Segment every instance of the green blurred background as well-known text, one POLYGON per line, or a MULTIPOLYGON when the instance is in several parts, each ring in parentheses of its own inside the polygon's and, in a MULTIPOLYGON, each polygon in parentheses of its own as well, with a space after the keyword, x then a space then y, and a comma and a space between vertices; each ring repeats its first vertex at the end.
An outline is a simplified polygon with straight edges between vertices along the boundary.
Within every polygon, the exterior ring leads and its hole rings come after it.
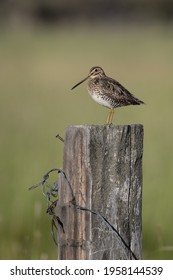
POLYGON ((120 108, 116 110, 115 124, 122 124, 142 123, 145 130, 144 145, 143 172, 143 259, 173 259, 173 227, 172 223, 173 209, 173 134, 172 130, 173 70, 173 2, 168 0, 151 1, 147 0, 105 1, 101 0, 87 1, 57 1, 21 0, 15 1, 8 0, 0 2, 0 123, 1 130, 0 145, 0 169, 1 177, 0 214, 0 259, 57 259, 57 249, 53 242, 50 231, 50 220, 46 212, 46 203, 39 188, 29 192, 28 187, 38 182, 47 171, 54 167, 62 168, 63 144, 55 137, 57 133, 64 137, 64 131, 66 126, 78 124, 104 124, 107 116, 107 110, 92 101, 86 90, 86 85, 82 85, 72 93, 69 88, 86 76, 91 67, 97 65, 101 66, 109 76, 113 77, 119 81, 139 98, 146 102, 146 106, 120 108))

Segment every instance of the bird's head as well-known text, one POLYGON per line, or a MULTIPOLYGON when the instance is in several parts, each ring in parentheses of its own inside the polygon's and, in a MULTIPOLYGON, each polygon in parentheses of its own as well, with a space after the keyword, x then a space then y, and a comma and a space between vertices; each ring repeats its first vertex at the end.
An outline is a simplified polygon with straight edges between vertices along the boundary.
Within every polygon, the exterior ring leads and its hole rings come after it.
POLYGON ((89 73, 89 77, 93 78, 105 76, 105 74, 102 68, 98 66, 93 67, 91 68, 89 73))
POLYGON ((72 89, 76 88, 78 86, 89 78, 93 79, 94 78, 99 78, 103 76, 105 76, 105 74, 102 68, 98 66, 93 67, 91 68, 88 76, 78 83, 72 87, 72 89))

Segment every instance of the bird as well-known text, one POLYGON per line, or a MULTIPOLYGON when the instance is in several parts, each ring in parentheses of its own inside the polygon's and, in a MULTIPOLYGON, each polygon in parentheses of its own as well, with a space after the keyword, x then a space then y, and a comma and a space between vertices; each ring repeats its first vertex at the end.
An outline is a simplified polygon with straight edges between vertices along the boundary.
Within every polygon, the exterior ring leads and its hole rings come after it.
POLYGON ((72 90, 81 84, 85 81, 88 80, 87 85, 88 92, 92 99, 99 104, 104 106, 110 109, 109 112, 106 123, 108 125, 112 124, 113 117, 115 108, 124 106, 145 104, 144 102, 140 100, 131 93, 123 86, 117 81, 114 79, 107 76, 102 68, 98 66, 95 66, 90 69, 88 76, 73 86, 71 89, 72 90))

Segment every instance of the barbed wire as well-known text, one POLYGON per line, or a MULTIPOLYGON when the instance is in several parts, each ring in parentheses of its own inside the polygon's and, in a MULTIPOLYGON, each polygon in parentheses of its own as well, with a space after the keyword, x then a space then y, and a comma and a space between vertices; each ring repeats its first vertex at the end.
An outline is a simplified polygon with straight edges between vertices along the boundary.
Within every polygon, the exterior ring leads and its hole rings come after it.
POLYGON ((118 238, 120 242, 122 242, 125 247, 136 261, 137 259, 136 255, 133 252, 130 247, 125 241, 118 231, 104 216, 97 211, 83 207, 77 204, 76 201, 71 184, 63 170, 57 168, 53 168, 45 174, 41 180, 36 184, 30 187, 29 190, 32 190, 40 186, 41 186, 42 192, 47 201, 47 208, 46 213, 50 214, 51 220, 51 231, 52 237, 56 245, 58 246, 57 237, 57 233, 58 227, 59 225, 64 234, 65 232, 63 222, 59 217, 56 212, 56 207, 58 200, 58 178, 59 174, 63 176, 66 182, 68 187, 71 192, 72 198, 69 202, 70 203, 75 206, 78 210, 82 211, 86 211, 99 217, 113 232, 118 238), (49 178, 51 173, 56 172, 58 176, 57 175, 57 180, 51 184, 48 181, 49 178))

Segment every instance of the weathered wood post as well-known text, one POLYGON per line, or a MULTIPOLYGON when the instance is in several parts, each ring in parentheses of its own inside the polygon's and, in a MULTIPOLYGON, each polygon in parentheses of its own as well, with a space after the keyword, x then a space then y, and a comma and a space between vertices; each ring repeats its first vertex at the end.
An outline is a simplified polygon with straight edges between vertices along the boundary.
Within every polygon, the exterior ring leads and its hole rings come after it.
POLYGON ((58 214, 64 225, 65 233, 59 230, 58 235, 59 249, 59 259, 65 260, 69 259, 78 260, 96 259, 100 260, 127 259, 134 259, 134 254, 137 259, 141 259, 142 245, 142 165, 143 143, 143 125, 105 126, 94 125, 88 126, 81 125, 68 127, 66 130, 64 148, 64 158, 63 169, 71 185, 77 204, 81 206, 92 210, 99 213, 106 218, 109 222, 118 232, 127 246, 125 246, 118 234, 109 227, 99 216, 86 211, 79 210, 72 202, 73 196, 65 179, 62 175, 61 182, 58 205, 57 208, 58 214))

